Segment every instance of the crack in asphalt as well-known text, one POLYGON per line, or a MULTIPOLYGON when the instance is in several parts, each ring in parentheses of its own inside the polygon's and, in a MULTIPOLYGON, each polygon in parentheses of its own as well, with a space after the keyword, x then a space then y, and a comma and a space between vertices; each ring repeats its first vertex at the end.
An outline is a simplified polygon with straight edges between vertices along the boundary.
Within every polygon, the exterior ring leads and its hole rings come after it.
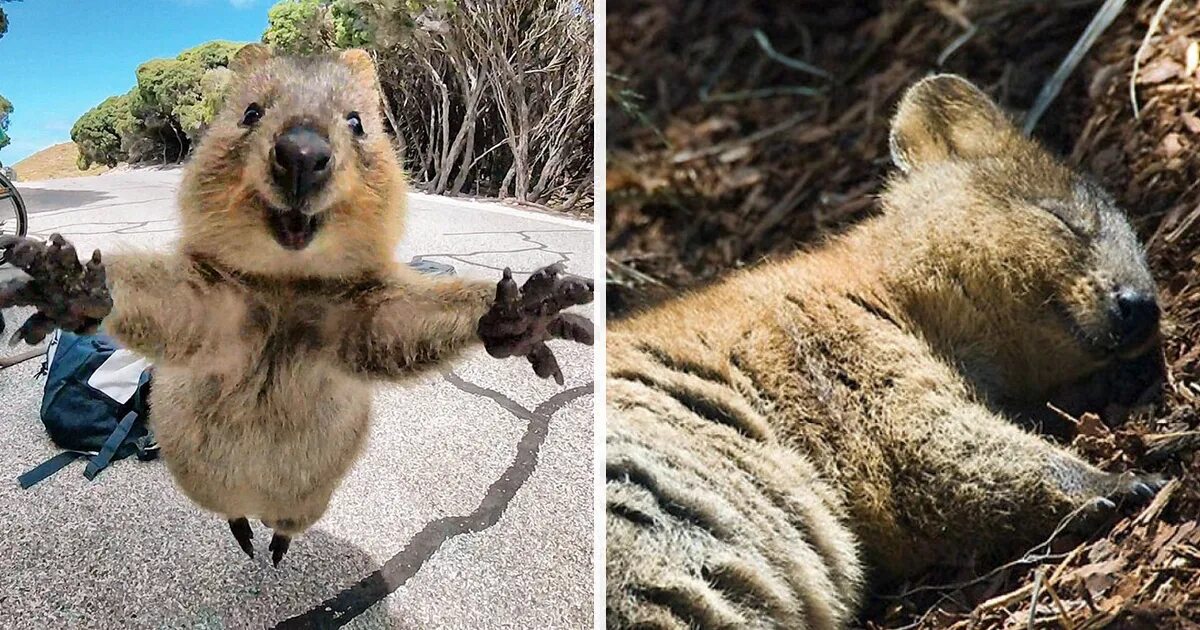
POLYGON ((28 235, 47 239, 50 234, 58 233, 64 236, 85 236, 119 234, 150 234, 175 232, 179 230, 178 225, 165 229, 156 229, 141 231, 131 231, 140 228, 145 228, 154 223, 174 222, 174 219, 160 219, 156 220, 112 222, 89 222, 69 224, 57 226, 47 232, 37 231, 31 231, 28 235), (114 230, 91 232, 71 232, 66 230, 79 227, 96 225, 123 226, 114 230))
MULTIPOLYGON (((433 253, 414 256, 414 261, 428 257, 443 257, 465 264, 489 270, 501 272, 505 269, 465 259, 464 257, 485 254, 501 254, 540 251, 555 255, 559 258, 558 262, 569 262, 569 255, 575 252, 564 252, 552 249, 549 245, 533 238, 530 234, 536 233, 586 232, 588 230, 522 230, 516 231, 448 233, 444 236, 515 234, 519 235, 523 241, 530 243, 533 247, 511 250, 483 250, 464 253, 433 253)), ((513 269, 513 273, 530 275, 534 270, 525 271, 513 269)))
POLYGON ((464 380, 451 370, 442 374, 447 382, 466 393, 487 398, 517 417, 527 421, 526 431, 518 443, 516 455, 508 467, 488 488, 481 503, 470 514, 436 519, 426 524, 403 548, 376 571, 306 612, 277 623, 275 629, 334 628, 343 626, 405 584, 451 537, 484 531, 498 522, 517 492, 531 476, 537 464, 540 449, 548 433, 552 415, 569 403, 593 392, 594 382, 559 392, 531 411, 501 393, 464 380))

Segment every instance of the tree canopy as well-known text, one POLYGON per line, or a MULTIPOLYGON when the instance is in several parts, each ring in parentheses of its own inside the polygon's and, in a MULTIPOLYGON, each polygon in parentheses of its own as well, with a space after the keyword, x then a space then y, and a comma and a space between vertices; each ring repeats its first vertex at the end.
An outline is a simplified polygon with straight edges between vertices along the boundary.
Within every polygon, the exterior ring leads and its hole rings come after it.
MULTIPOLYGON (((279 0, 268 11, 268 25, 261 40, 279 54, 313 54, 354 47, 367 48, 377 65, 383 110, 414 186, 439 194, 475 193, 570 206, 589 203, 592 186, 592 3, 584 0, 279 0)), ((226 66, 241 45, 216 40, 182 52, 176 58, 148 60, 136 70, 136 85, 127 95, 111 98, 81 117, 71 135, 81 147, 80 164, 182 160, 220 108, 233 73, 226 66)))
POLYGON ((0 94, 0 149, 6 146, 10 143, 10 139, 6 132, 9 128, 10 116, 14 109, 12 103, 0 94))
POLYGON ((334 49, 366 46, 369 42, 367 17, 361 4, 347 0, 282 0, 271 7, 268 13, 268 26, 263 35, 263 42, 278 52, 290 54, 308 54, 324 52, 334 49))
POLYGON ((133 120, 129 106, 130 94, 110 97, 84 114, 73 126, 71 136, 79 150, 79 168, 84 171, 94 163, 104 164, 111 167, 128 158, 122 148, 122 139, 121 130, 133 126, 133 120))
POLYGON ((80 149, 80 168, 87 168, 92 162, 111 166, 121 161, 175 161, 186 155, 192 143, 214 118, 227 90, 231 73, 226 66, 243 44, 225 41, 211 41, 184 51, 172 59, 156 59, 145 62, 135 72, 136 84, 128 94, 109 98, 82 116, 72 129, 72 138, 80 149))
MULTIPOLYGON (((9 126, 9 117, 14 109, 12 103, 0 94, 0 149, 10 144, 10 139, 7 133, 9 126)), ((4 9, 0 6, 0 39, 6 34, 8 29, 8 19, 4 9)), ((0 0, 0 3, 10 2, 13 0, 0 0)))

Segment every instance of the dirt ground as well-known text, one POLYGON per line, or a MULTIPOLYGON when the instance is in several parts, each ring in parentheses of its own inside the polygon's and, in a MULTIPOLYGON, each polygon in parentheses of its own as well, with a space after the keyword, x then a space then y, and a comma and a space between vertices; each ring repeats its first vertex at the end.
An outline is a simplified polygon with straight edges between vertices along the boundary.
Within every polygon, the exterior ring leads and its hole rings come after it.
MULTIPOLYGON (((899 0, 846 3, 833 1, 614 0, 608 4, 608 305, 615 318, 684 288, 831 234, 876 211, 873 197, 890 167, 886 139, 889 115, 904 87, 931 71, 953 71, 974 80, 1020 118, 1095 15, 1101 2, 1082 0, 899 0)), ((1057 540, 998 570, 959 574, 933 573, 901 592, 875 598, 861 622, 866 627, 1200 628, 1200 416, 1197 412, 1200 364, 1200 224, 1200 6, 1189 0, 1130 0, 1071 74, 1033 132, 1042 142, 1097 178, 1120 199, 1148 247, 1166 315, 1165 365, 1168 376, 1148 405, 1133 412, 1116 404, 1079 417, 1072 444, 1107 468, 1159 470, 1175 479, 1152 503, 1088 542, 1057 540)))
POLYGON ((107 172, 109 168, 103 165, 93 165, 85 171, 79 170, 76 162, 79 156, 79 150, 73 142, 65 142, 48 147, 29 156, 13 165, 14 170, 19 181, 37 181, 70 177, 79 177, 97 175, 107 172))

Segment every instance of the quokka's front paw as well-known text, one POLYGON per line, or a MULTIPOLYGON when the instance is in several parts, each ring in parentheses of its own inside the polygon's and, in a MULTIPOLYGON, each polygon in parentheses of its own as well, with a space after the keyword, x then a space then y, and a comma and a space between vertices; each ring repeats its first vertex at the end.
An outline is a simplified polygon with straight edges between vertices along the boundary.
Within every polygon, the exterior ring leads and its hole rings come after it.
POLYGON ((106 283, 105 270, 99 250, 95 251, 86 265, 80 263, 74 247, 59 234, 53 234, 47 244, 31 238, 11 236, 0 236, 0 253, 3 259, 25 272, 30 277, 8 280, 0 285, 0 309, 15 306, 33 306, 38 310, 12 335, 11 344, 21 340, 34 345, 56 328, 79 332, 91 332, 112 309, 112 302, 106 283))
POLYGON ((478 322, 477 332, 492 357, 526 356, 537 375, 543 378, 552 377, 562 386, 564 379, 556 359, 545 342, 550 339, 565 339, 591 345, 594 339, 593 321, 579 315, 561 312, 564 308, 592 302, 594 295, 594 282, 589 279, 566 274, 562 265, 557 263, 535 271, 520 288, 513 279, 511 270, 506 268, 496 290, 496 299, 491 308, 478 322))
POLYGON ((1069 529, 1076 534, 1089 535, 1118 512, 1142 506, 1152 499, 1160 489, 1166 485, 1168 479, 1156 473, 1125 473, 1103 473, 1096 478, 1092 487, 1096 494, 1083 506, 1069 529))
POLYGON ((1103 496, 1118 506, 1138 506, 1152 499, 1158 491, 1169 482, 1167 478, 1155 473, 1143 473, 1126 472, 1122 473, 1108 473, 1099 486, 1103 496))

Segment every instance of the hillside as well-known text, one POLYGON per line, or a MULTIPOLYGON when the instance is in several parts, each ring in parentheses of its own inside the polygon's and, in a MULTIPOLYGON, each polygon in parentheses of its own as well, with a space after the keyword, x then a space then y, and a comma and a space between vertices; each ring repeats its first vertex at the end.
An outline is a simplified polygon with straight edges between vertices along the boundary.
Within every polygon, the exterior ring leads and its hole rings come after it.
POLYGON ((98 175, 111 169, 102 165, 93 165, 85 171, 80 171, 76 164, 79 153, 76 145, 72 142, 65 142, 45 148, 12 165, 19 181, 35 181, 40 180, 98 175))

